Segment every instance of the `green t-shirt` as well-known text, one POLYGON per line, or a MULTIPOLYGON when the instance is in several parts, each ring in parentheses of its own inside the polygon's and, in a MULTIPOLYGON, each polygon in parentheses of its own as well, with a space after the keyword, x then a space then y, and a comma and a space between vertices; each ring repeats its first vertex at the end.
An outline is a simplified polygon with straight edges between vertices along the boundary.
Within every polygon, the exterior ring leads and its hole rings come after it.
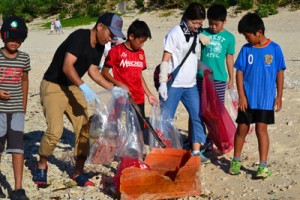
MULTIPOLYGON (((214 34, 211 32, 209 28, 205 28, 202 33, 210 38, 210 44, 206 45, 207 46, 202 45, 201 53, 201 57, 200 60, 204 63, 211 68, 214 74, 214 79, 219 81, 223 81, 226 82, 228 77, 227 71, 227 67, 225 66, 226 56, 228 54, 232 54, 232 56, 235 52, 235 39, 233 34, 226 30, 224 30, 218 33, 214 34)), ((203 77, 203 74, 201 70, 198 70, 197 76, 199 77, 203 77)))

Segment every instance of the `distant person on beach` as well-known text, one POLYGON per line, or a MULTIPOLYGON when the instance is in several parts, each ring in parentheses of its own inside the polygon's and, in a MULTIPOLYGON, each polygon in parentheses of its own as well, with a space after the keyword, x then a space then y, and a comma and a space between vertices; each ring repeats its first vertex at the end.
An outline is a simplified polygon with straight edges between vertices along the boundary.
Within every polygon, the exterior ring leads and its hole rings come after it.
POLYGON ((171 117, 174 118, 176 110, 180 101, 183 103, 189 114, 191 121, 191 130, 192 152, 192 156, 201 156, 201 163, 207 163, 211 161, 204 156, 200 150, 201 143, 206 143, 206 136, 203 122, 200 116, 200 103, 199 94, 196 83, 196 78, 198 62, 197 55, 200 51, 199 44, 198 35, 201 29, 203 21, 206 17, 205 9, 200 3, 191 3, 186 9, 181 19, 180 24, 171 29, 164 39, 164 49, 162 61, 160 65, 159 83, 160 81, 159 92, 160 98, 166 110, 168 110, 171 117), (192 45, 192 50, 191 52, 181 67, 170 88, 167 88, 168 74, 174 71, 181 62, 191 47, 192 45), (193 40, 197 36, 195 44, 193 44, 193 40))
POLYGON ((50 28, 50 34, 53 34, 55 31, 55 22, 53 21, 51 21, 50 28))
MULTIPOLYGON (((146 95, 150 104, 157 103, 159 102, 157 98, 151 93, 144 79, 142 72, 147 68, 145 52, 142 48, 144 44, 151 36, 151 32, 147 24, 144 21, 136 20, 129 26, 127 33, 127 39, 125 42, 118 45, 110 49, 107 56, 101 73, 106 79, 115 85, 121 87, 126 88, 129 94, 130 94, 141 110, 143 115, 145 116, 145 95, 146 95), (113 77, 109 72, 110 69, 112 69, 113 77)), ((142 131, 144 131, 144 122, 142 118, 137 114, 140 126, 142 131)))
POLYGON ((46 185, 47 183, 48 157, 52 155, 54 150, 62 135, 64 125, 63 116, 65 113, 73 126, 75 137, 74 151, 75 163, 75 169, 70 177, 80 186, 94 186, 94 184, 84 172, 84 166, 89 150, 89 129, 87 107, 87 102, 91 102, 100 101, 96 94, 82 79, 86 71, 94 82, 106 89, 112 90, 114 96, 124 89, 114 86, 103 78, 98 68, 104 49, 104 45, 115 37, 125 38, 124 34, 121 32, 123 21, 121 17, 112 13, 106 13, 99 17, 93 29, 79 29, 70 34, 67 38, 58 48, 55 53, 51 63, 44 76, 40 86, 40 90, 41 102, 48 127, 41 140, 39 151, 40 158, 33 173, 33 181, 39 185, 46 185))
POLYGON ((275 124, 274 111, 279 112, 282 107, 282 101, 284 78, 284 71, 286 67, 284 57, 281 49, 279 45, 267 38, 264 34, 265 28, 263 20, 256 14, 252 13, 248 13, 238 22, 238 29, 239 33, 243 34, 248 43, 243 46, 240 51, 234 66, 236 69, 236 80, 239 98, 238 107, 238 115, 236 121, 238 125, 234 141, 234 157, 231 163, 229 173, 235 175, 240 173, 241 163, 241 154, 246 137, 249 130, 250 124, 255 123, 255 130, 258 141, 259 157, 259 165, 256 172, 256 178, 266 178, 270 176, 271 172, 267 164, 267 160, 269 148, 269 138, 267 128, 269 124, 275 124))
POLYGON ((25 191, 22 187, 24 160, 24 145, 23 141, 25 116, 27 104, 29 82, 28 79, 28 74, 31 69, 30 64, 30 58, 28 54, 22 51, 18 50, 27 37, 28 29, 23 19, 17 16, 13 16, 5 19, 1 29, 1 37, 4 43, 4 47, 1 48, 0 55, 0 128, 0 159, 5 150, 5 142, 6 144, 6 153, 12 154, 12 171, 13 169, 15 183, 14 190, 9 193, 9 198, 13 200, 17 200, 21 199, 25 200, 29 199, 26 195, 25 191))
MULTIPOLYGON (((214 4, 209 7, 207 11, 207 15, 209 26, 208 28, 204 28, 201 33, 209 38, 209 43, 205 45, 202 41, 201 50, 201 54, 200 61, 207 65, 213 73, 215 89, 221 101, 225 104, 225 94, 226 88, 233 88, 234 84, 234 63, 235 43, 235 39, 234 35, 224 28, 226 21, 227 15, 227 11, 225 6, 218 4, 214 4)), ((201 96, 202 92, 203 74, 203 70, 199 68, 197 75, 197 83, 200 95, 201 96)), ((205 146, 205 150, 213 150, 213 143, 208 137, 205 146)))
POLYGON ((61 22, 60 22, 59 18, 56 18, 55 22, 54 20, 56 34, 60 34, 63 33, 62 28, 61 22))

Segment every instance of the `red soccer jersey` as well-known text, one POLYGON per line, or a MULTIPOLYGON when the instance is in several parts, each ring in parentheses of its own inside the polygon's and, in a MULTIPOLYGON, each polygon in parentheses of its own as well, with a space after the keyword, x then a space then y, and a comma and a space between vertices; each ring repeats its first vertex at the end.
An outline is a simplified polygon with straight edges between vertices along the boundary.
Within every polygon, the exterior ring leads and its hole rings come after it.
POLYGON ((144 89, 142 85, 142 72, 146 67, 146 60, 144 50, 140 49, 136 51, 132 51, 126 48, 125 44, 120 44, 110 49, 105 61, 105 66, 112 68, 113 75, 115 79, 121 82, 127 86, 132 94, 132 97, 137 104, 144 104, 144 89))

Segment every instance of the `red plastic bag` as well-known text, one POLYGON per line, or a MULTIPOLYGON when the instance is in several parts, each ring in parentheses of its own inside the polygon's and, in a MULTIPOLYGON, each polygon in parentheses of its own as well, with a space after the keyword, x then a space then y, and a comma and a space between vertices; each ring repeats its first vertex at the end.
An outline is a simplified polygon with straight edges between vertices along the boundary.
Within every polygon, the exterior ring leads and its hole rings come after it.
POLYGON ((113 178, 113 182, 115 186, 116 191, 120 192, 119 191, 120 187, 120 180, 122 173, 123 170, 129 167, 136 167, 141 169, 145 169, 146 170, 151 171, 151 170, 150 166, 136 158, 127 157, 123 157, 121 160, 120 164, 114 177, 113 178))
POLYGON ((208 131, 208 136, 213 142, 216 146, 218 151, 221 153, 226 153, 230 152, 233 147, 234 143, 234 136, 236 131, 236 127, 225 107, 223 103, 220 99, 217 93, 215 88, 213 76, 213 72, 209 70, 205 70, 204 73, 202 89, 201 106, 201 112, 202 118, 207 127, 208 131))

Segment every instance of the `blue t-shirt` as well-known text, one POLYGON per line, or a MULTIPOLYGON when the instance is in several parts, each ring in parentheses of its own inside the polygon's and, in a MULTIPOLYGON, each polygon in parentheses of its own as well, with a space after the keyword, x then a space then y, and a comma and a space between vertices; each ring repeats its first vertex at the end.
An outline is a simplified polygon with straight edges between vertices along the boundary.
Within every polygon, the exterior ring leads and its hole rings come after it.
POLYGON ((277 72, 286 68, 283 54, 281 49, 279 45, 272 41, 266 46, 258 48, 249 43, 244 45, 240 51, 235 63, 234 67, 238 70, 242 72, 244 76, 244 88, 250 109, 274 110, 274 103, 276 95, 276 84, 277 72))

